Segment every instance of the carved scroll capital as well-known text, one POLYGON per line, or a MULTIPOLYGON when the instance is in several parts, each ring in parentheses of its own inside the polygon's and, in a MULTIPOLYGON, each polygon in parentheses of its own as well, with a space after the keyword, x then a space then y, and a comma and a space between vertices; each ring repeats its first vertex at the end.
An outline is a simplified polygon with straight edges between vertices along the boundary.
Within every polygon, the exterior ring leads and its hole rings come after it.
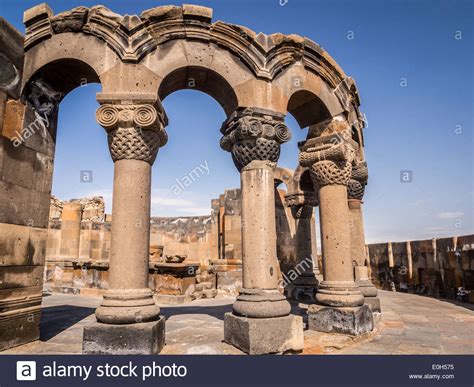
POLYGON ((316 192, 311 192, 301 191, 299 192, 291 192, 286 194, 284 198, 285 202, 285 206, 290 207, 306 206, 315 207, 319 205, 319 200, 316 192))
POLYGON ((277 163, 280 153, 280 145, 290 140, 291 134, 284 122, 284 116, 278 113, 262 109, 254 108, 238 109, 224 123, 221 129, 223 136, 220 142, 221 147, 225 150, 231 152, 235 164, 239 171, 253 160, 266 160, 277 163))
POLYGON ((152 164, 156 158, 159 148, 165 145, 167 141, 167 134, 164 128, 164 118, 160 112, 151 104, 107 104, 100 106, 96 113, 96 118, 98 122, 107 132, 110 152, 113 160, 129 159, 142 160, 152 164))
POLYGON ((367 183, 368 177, 368 170, 366 162, 359 162, 352 166, 351 177, 348 183, 347 188, 348 195, 348 199, 362 200, 365 191, 365 187, 367 183))
POLYGON ((302 167, 309 167, 311 178, 316 189, 326 185, 347 185, 351 177, 352 169, 352 164, 355 158, 356 148, 356 144, 352 141, 347 133, 343 132, 308 140, 302 145, 299 157, 299 161, 302 167))

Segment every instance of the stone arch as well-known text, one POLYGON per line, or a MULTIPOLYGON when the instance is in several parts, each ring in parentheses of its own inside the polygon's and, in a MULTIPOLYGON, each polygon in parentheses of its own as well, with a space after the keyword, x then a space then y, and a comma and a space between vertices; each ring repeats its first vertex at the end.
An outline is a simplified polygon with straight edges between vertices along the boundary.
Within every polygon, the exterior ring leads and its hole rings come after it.
POLYGON ((201 91, 215 99, 220 105, 228 117, 238 107, 238 103, 236 95, 232 87, 225 78, 214 71, 201 67, 188 66, 177 69, 169 73, 160 81, 158 92, 158 98, 162 101, 169 95, 176 91, 184 89, 189 89, 201 91))
MULTIPOLYGON (((316 116, 321 117, 329 114, 332 118, 344 113, 350 122, 360 122, 358 91, 352 78, 347 77, 331 56, 317 44, 308 38, 295 35, 257 33, 245 27, 220 21, 212 22, 212 9, 198 5, 162 6, 143 11, 140 15, 120 15, 102 6, 80 7, 55 15, 45 3, 25 12, 26 37, 25 48, 36 58, 42 58, 41 47, 48 48, 48 57, 54 56, 58 58, 69 50, 82 57, 100 75, 116 66, 120 67, 119 72, 127 71, 136 78, 154 74, 157 78, 148 83, 137 82, 141 89, 147 88, 147 93, 166 94, 170 86, 161 86, 168 83, 170 73, 183 78, 184 70, 195 74, 197 83, 211 95, 220 99, 213 86, 205 86, 206 81, 220 85, 223 77, 236 95, 230 102, 220 102, 227 114, 234 106, 263 108, 284 114, 288 111, 293 112, 301 125, 308 126, 316 122, 316 116), (313 110, 312 115, 304 111, 313 110)), ((104 91, 108 91, 108 82, 104 82, 104 91)), ((110 85, 111 90, 116 91, 118 85, 110 85)), ((117 71, 111 71, 111 78, 116 75, 117 71)), ((25 74, 31 73, 26 65, 25 74)))
MULTIPOLYGON (((293 350, 300 350, 302 345, 277 333, 257 351, 241 344, 242 334, 231 328, 244 316, 253 318, 260 327, 266 326, 270 318, 278 318, 284 325, 278 327, 278 333, 295 326, 295 317, 290 315, 291 307, 277 289, 275 249, 274 166, 280 154, 280 146, 292 137, 283 120, 288 111, 292 113, 302 127, 310 126, 308 140, 300 149, 306 153, 305 166, 310 167, 311 161, 327 161, 324 147, 315 156, 311 154, 322 133, 327 134, 322 140, 330 140, 352 126, 359 130, 364 126, 359 110, 359 96, 354 82, 320 46, 307 38, 295 35, 257 33, 244 27, 219 21, 213 22, 211 8, 193 5, 155 7, 136 15, 119 15, 102 6, 80 7, 55 15, 45 3, 25 11, 26 36, 24 42, 25 56, 22 88, 25 98, 32 97, 30 88, 36 82, 49 80, 53 107, 66 93, 78 85, 80 74, 102 84, 102 91, 97 97, 101 105, 95 117, 107 133, 116 175, 114 216, 109 289, 96 313, 98 324, 122 324, 131 338, 135 322, 151 323, 148 340, 161 343, 138 351, 158 352, 164 342, 164 320, 147 284, 149 239, 151 168, 159 148, 166 143, 166 117, 159 100, 179 88, 185 88, 189 73, 196 77, 196 87, 217 99, 229 117, 222 127, 221 147, 230 152, 241 175, 243 221, 248 258, 243 263, 243 289, 233 308, 233 313, 226 316, 226 341, 250 353, 279 352, 289 342, 295 342, 293 350), (130 219, 138 219, 143 228, 130 227, 130 219), (130 268, 125 277, 123 267, 130 268), (49 75, 58 71, 58 78, 49 75), (74 71, 63 71, 69 66, 74 71)), ((106 330, 85 329, 85 351, 95 351, 106 330), (87 337, 91 338, 88 350, 87 337)), ((333 279, 342 282, 341 288, 354 281, 348 267, 333 265, 333 279)), ((289 197, 295 207, 312 207, 315 198, 303 191, 289 197)), ((361 296, 355 290, 344 299, 345 306, 361 305, 361 296)), ((326 306, 339 305, 340 291, 333 293, 328 288, 326 306)), ((335 217, 342 227, 347 224, 345 202, 335 217)), ((344 199, 342 185, 331 181, 326 185, 344 199)), ((296 215, 308 225, 311 213, 297 208, 296 215)), ((337 157, 353 157, 343 144, 337 157)), ((342 246, 349 247, 348 232, 340 234, 342 246)), ((126 351, 134 351, 135 342, 121 342, 126 351)), ((342 261, 335 254, 329 263, 342 261)), ((346 163, 342 180, 351 166, 346 163)), ((298 337, 302 338, 302 326, 298 326, 298 337)), ((288 181, 280 176, 277 181, 288 181)))
POLYGON ((301 128, 304 128, 319 122, 329 119, 331 114, 326 105, 322 102, 320 98, 309 91, 305 90, 298 90, 292 94, 289 100, 287 109, 295 118, 301 128))
POLYGON ((76 88, 82 86, 92 83, 102 83, 94 68, 87 63, 81 60, 73 58, 62 58, 60 59, 54 59, 46 63, 28 76, 23 77, 21 97, 27 108, 32 110, 33 115, 25 116, 31 119, 25 119, 24 129, 31 125, 35 125, 35 121, 41 120, 45 128, 49 133, 54 144, 56 139, 56 135, 58 112, 60 103, 66 95, 76 88))

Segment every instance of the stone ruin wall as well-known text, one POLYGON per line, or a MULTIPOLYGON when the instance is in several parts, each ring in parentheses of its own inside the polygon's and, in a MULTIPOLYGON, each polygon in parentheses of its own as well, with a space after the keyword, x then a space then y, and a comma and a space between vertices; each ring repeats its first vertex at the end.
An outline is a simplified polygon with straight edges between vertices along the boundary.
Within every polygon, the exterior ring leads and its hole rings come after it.
POLYGON ((412 293, 423 294, 439 298, 455 299, 458 287, 462 287, 466 290, 471 292, 466 296, 466 300, 474 303, 474 234, 462 236, 405 242, 395 242, 379 243, 367 245, 372 281, 376 286, 388 290, 406 291, 412 293))
MULTIPOLYGON (((241 210, 240 189, 230 189, 211 202, 210 215, 185 217, 152 217, 150 236, 150 269, 149 286, 159 295, 189 295, 195 292, 201 274, 207 278, 201 282, 213 284, 202 285, 208 290, 215 289, 227 294, 235 294, 241 283, 242 246, 241 241, 241 210), (187 267, 170 267, 166 261, 166 257, 185 257, 183 263, 187 267)), ((46 246, 46 262, 44 276, 45 290, 86 294, 99 294, 108 287, 108 263, 110 247, 111 225, 112 216, 105 213, 105 205, 102 197, 76 199, 68 202, 81 203, 82 211, 79 250, 79 254, 75 257, 74 246, 70 240, 64 238, 61 220, 64 202, 53 196, 51 200, 50 218, 46 246)), ((286 272, 296 265, 294 243, 295 223, 290 210, 284 206, 284 196, 287 191, 276 189, 276 216, 278 255, 282 272, 286 272)), ((171 300, 165 297, 164 302, 171 300)))
POLYGON ((45 260, 49 205, 50 201, 50 183, 53 171, 54 141, 52 134, 41 130, 36 130, 20 144, 14 144, 13 140, 26 125, 34 126, 35 114, 31 106, 20 101, 22 70, 23 72, 23 36, 0 16, 0 185, 0 350, 38 339, 42 289, 43 268, 45 260))

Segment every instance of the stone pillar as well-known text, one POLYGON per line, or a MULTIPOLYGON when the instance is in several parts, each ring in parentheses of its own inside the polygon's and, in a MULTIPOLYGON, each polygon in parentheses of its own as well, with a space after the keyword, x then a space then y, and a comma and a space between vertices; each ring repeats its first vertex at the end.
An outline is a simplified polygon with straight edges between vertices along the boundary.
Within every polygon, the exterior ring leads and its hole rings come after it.
POLYGON ((291 306, 278 289, 274 188, 274 169, 280 153, 280 145, 290 139, 290 132, 284 124, 282 115, 264 109, 248 108, 235 111, 223 125, 221 131, 224 135, 221 140, 221 147, 231 153, 236 166, 241 173, 242 219, 243 287, 233 306, 233 312, 225 314, 224 337, 226 342, 250 354, 281 353, 288 351, 298 351, 303 349, 303 323, 301 317, 290 315, 291 306))
POLYGON ((165 130, 166 118, 159 104, 118 101, 108 101, 97 110, 97 120, 107 131, 110 151, 114 164, 114 183, 112 212, 111 247, 109 261, 109 289, 105 294, 100 306, 96 311, 97 324, 85 328, 84 332, 83 353, 141 354, 157 354, 164 345, 164 317, 159 317, 160 309, 155 303, 152 292, 148 286, 148 270, 150 235, 150 213, 151 167, 155 159, 159 148, 167 142, 167 136, 165 130))
POLYGON ((310 192, 299 192, 297 193, 288 193, 285 197, 285 204, 291 208, 292 215, 296 222, 296 232, 295 237, 296 241, 295 245, 296 249, 296 265, 294 269, 296 277, 291 283, 286 285, 292 298, 296 300, 309 301, 314 301, 316 291, 318 287, 318 281, 316 278, 314 267, 317 267, 317 257, 314 251, 315 238, 313 238, 314 222, 313 211, 313 207, 318 205, 316 195, 310 192), (313 262, 316 258, 316 263, 313 262))
POLYGON ((365 238, 362 209, 362 200, 367 182, 368 176, 367 166, 365 162, 360 162, 355 164, 352 169, 351 178, 348 183, 347 189, 350 223, 350 232, 351 254, 352 258, 355 263, 354 272, 356 282, 365 299, 365 303, 371 308, 372 312, 381 313, 380 301, 377 297, 377 290, 370 280, 369 275, 368 264, 366 260, 365 238))
POLYGON ((79 257, 79 252, 81 228, 82 210, 82 206, 80 202, 65 202, 63 205, 63 209, 61 217, 61 231, 60 254, 62 260, 77 260, 79 257))
POLYGON ((64 202, 61 220, 60 261, 61 262, 56 263, 55 273, 58 269, 58 276, 56 284, 59 285, 72 286, 74 277, 74 264, 79 260, 82 212, 82 206, 80 202, 64 202))
POLYGON ((411 242, 407 240, 406 245, 407 254, 408 274, 408 280, 409 284, 411 284, 413 277, 413 263, 411 246, 411 242))
POLYGON ((321 137, 308 139, 305 143, 301 144, 299 157, 301 166, 310 168, 311 176, 315 190, 318 191, 319 201, 324 280, 320 285, 316 296, 317 304, 308 307, 308 325, 309 329, 327 332, 346 333, 356 335, 364 333, 373 329, 373 317, 369 307, 364 304, 364 297, 354 281, 354 274, 351 253, 351 244, 347 187, 350 178, 357 145, 351 138, 349 125, 341 121, 334 121, 323 124, 328 126, 323 128, 321 137))
POLYGON ((394 267, 394 260, 392 244, 391 242, 388 242, 387 249, 388 252, 389 266, 390 269, 394 267))

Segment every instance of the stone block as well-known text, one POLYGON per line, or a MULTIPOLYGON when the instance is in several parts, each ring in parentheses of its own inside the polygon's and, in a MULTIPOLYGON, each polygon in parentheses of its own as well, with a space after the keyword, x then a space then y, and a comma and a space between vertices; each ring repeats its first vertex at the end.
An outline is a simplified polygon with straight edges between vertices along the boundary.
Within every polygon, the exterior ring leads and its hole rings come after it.
POLYGON ((12 141, 19 141, 21 137, 22 130, 25 116, 25 107, 23 103, 19 101, 15 100, 8 100, 5 107, 4 119, 1 134, 12 141))
POLYGON ((212 14, 213 10, 210 8, 197 5, 185 4, 182 6, 183 12, 183 17, 186 18, 192 18, 202 20, 208 22, 210 22, 212 18, 212 14))
POLYGON ((176 305, 181 304, 192 301, 192 297, 189 295, 172 295, 160 294, 156 294, 154 297, 157 303, 159 304, 163 304, 176 305))
POLYGON ((33 228, 25 226, 0 223, 0 266, 36 265, 43 265, 45 260, 47 230, 43 229, 33 228))
POLYGON ((372 331, 374 327, 372 312, 367 304, 359 307, 330 307, 314 304, 308 307, 308 329, 328 333, 337 333, 348 334, 356 336, 372 331))
POLYGON ((238 289, 242 287, 242 273, 239 269, 235 271, 231 271, 217 272, 217 288, 219 291, 223 291, 230 294, 237 294, 238 289))
POLYGON ((32 189, 37 191, 50 194, 51 193, 53 173, 54 159, 53 157, 37 152, 35 154, 35 168, 34 179, 32 189))
POLYGON ((282 317, 256 319, 237 316, 232 313, 226 313, 224 320, 224 341, 249 354, 263 354, 293 352, 299 352, 303 350, 304 342, 302 317, 293 315, 282 317))
POLYGON ((49 6, 45 3, 40 3, 42 4, 37 5, 26 10, 23 15, 23 23, 25 24, 29 24, 35 20, 41 18, 48 18, 53 16, 53 12, 49 6))
POLYGON ((2 301, 19 300, 30 300, 36 298, 41 303, 42 290, 42 286, 40 284, 39 286, 23 287, 19 288, 1 289, 0 292, 0 309, 4 312, 5 305, 1 306, 2 301))
POLYGON ((23 61, 24 57, 23 46, 23 35, 13 27, 4 19, 0 16, 0 67, 2 70, 0 73, 0 90, 4 91, 12 98, 17 99, 20 97, 21 79, 23 68, 23 61))
MULTIPOLYGON (((4 91, 0 90, 0 133, 2 133, 3 124, 6 105, 7 99, 7 95, 4 91)), ((1 161, 0 163, 0 171, 1 169, 1 161)), ((2 146, 1 142, 0 144, 0 148, 2 146)), ((1 140, 1 135, 0 138, 1 140)))
POLYGON ((34 227, 47 228, 48 224, 48 219, 50 204, 50 194, 30 190, 11 183, 0 181, 0 222, 5 223, 24 225, 28 225, 34 227))
POLYGON ((161 315, 159 320, 152 322, 122 325, 109 324, 105 324, 97 322, 84 328, 83 335, 83 354, 131 355, 155 355, 159 353, 165 344, 165 318, 161 315))
POLYGON ((35 181, 36 161, 36 152, 33 150, 20 145, 16 146, 12 141, 5 141, 3 151, 3 167, 2 171, 3 181, 17 185, 28 189, 32 189, 35 181))
POLYGON ((0 289, 12 289, 26 287, 33 287, 42 285, 44 266, 0 266, 0 289))
POLYGON ((25 114, 23 126, 22 139, 23 140, 22 144, 26 147, 30 148, 38 152, 51 157, 54 158, 55 146, 55 139, 56 117, 51 117, 47 120, 39 118, 31 107, 27 106, 25 110, 25 114))
POLYGON ((369 306, 369 307, 373 313, 381 313, 381 309, 380 300, 378 297, 365 297, 365 304, 369 306))
POLYGON ((217 289, 206 289, 202 291, 202 297, 210 299, 211 298, 215 298, 217 294, 217 289))
POLYGON ((17 310, 15 314, 8 313, 8 316, 3 317, 1 312, 0 314, 0 351, 28 343, 39 339, 39 326, 41 313, 39 305, 37 308, 26 310, 17 310))

